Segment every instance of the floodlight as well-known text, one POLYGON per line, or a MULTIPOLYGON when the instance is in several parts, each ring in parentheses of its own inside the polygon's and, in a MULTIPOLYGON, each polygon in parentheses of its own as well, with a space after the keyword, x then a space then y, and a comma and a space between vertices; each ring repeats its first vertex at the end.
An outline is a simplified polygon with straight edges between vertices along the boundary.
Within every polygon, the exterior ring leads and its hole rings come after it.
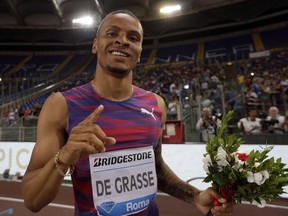
POLYGON ((160 9, 160 13, 165 14, 169 14, 174 12, 179 11, 181 10, 181 6, 179 5, 170 5, 172 6, 167 6, 163 7, 160 9))
POLYGON ((71 21, 75 24, 90 25, 92 25, 93 21, 92 17, 88 16, 84 16, 84 17, 74 19, 71 21))

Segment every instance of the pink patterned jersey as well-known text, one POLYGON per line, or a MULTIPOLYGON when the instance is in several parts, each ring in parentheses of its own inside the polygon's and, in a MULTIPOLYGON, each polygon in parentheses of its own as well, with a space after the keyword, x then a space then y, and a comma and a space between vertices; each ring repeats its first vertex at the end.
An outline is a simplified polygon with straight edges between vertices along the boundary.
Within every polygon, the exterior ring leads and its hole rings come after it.
MULTIPOLYGON (((145 146, 150 145, 155 148, 160 137, 161 129, 161 120, 162 112, 158 106, 155 94, 135 86, 134 87, 133 95, 129 99, 119 102, 111 101, 104 98, 97 94, 90 83, 88 83, 81 86, 73 88, 67 91, 62 93, 65 98, 68 105, 68 115, 69 119, 68 132, 70 135, 72 128, 82 121, 101 104, 105 107, 103 111, 96 122, 109 137, 114 137, 117 141, 115 145, 106 148, 107 151, 145 146)), ((88 157, 84 159, 79 160, 75 167, 75 170, 72 177, 75 199, 75 215, 87 216, 90 215, 97 215, 96 209, 94 208, 89 163, 88 157)), ((155 216, 159 214, 155 203, 152 203, 148 209, 144 212, 137 214, 139 216, 155 216)))

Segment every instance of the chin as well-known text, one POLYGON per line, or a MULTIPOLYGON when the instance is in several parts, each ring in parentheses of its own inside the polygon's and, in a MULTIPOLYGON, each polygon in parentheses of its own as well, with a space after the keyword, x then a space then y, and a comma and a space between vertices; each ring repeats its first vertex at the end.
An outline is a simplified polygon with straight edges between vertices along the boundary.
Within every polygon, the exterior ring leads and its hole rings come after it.
POLYGON ((127 75, 131 70, 132 69, 118 67, 108 66, 108 70, 113 74, 120 76, 127 75))

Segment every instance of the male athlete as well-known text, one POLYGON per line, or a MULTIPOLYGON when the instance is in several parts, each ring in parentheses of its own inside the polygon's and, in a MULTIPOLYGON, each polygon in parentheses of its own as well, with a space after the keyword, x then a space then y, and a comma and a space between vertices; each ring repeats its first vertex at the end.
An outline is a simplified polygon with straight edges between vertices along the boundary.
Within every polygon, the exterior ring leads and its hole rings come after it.
POLYGON ((97 64, 95 72, 95 77, 91 82, 64 92, 52 94, 46 101, 41 111, 38 122, 37 140, 23 182, 23 192, 26 206, 33 212, 39 211, 51 202, 56 196, 65 175, 71 175, 75 197, 75 215, 87 216, 91 215, 107 215, 116 216, 123 215, 158 216, 159 212, 154 198, 158 189, 193 205, 204 215, 210 211, 215 216, 226 216, 231 215, 233 205, 222 198, 218 199, 224 205, 211 207, 212 196, 220 197, 210 188, 202 191, 183 181, 174 174, 164 162, 161 155, 161 132, 166 119, 165 101, 159 96, 153 93, 142 89, 132 84, 133 70, 139 59, 142 50, 143 30, 139 21, 130 11, 116 11, 107 15, 98 27, 97 35, 93 43, 92 52, 97 55, 97 64))

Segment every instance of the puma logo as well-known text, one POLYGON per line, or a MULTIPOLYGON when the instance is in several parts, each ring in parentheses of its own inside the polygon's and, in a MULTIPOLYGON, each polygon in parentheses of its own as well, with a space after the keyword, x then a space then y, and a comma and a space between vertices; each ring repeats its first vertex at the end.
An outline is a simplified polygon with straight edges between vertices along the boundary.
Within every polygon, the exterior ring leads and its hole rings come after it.
POLYGON ((154 108, 153 107, 151 112, 144 108, 141 108, 141 113, 144 113, 152 116, 155 121, 156 119, 153 113, 154 112, 154 108))

